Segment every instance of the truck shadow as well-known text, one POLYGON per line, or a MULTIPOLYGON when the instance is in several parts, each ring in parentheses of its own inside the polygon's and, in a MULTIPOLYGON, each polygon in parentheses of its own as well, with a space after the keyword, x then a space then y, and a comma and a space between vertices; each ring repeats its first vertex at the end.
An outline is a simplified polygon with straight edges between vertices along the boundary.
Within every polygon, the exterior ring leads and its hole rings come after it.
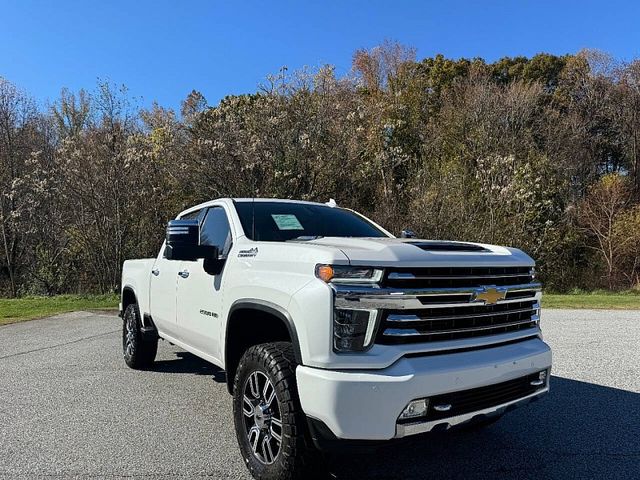
MULTIPOLYGON (((384 480, 401 479, 564 479, 571 478, 640 479, 640 393, 552 376, 551 393, 538 402, 510 412, 494 425, 475 431, 453 430, 443 433, 422 435, 366 454, 347 454, 328 458, 329 478, 341 480, 364 479, 384 480)), ((187 352, 174 350, 175 360, 156 360, 153 370, 157 372, 209 375, 218 383, 226 383, 226 375, 223 370, 187 352)))
POLYGON ((422 436, 379 450, 371 454, 333 457, 330 464, 331 478, 344 479, 497 479, 560 479, 573 478, 640 479, 640 393, 633 392, 552 376, 551 393, 541 401, 511 412, 494 425, 474 432, 456 431, 422 436))
POLYGON ((211 376, 216 383, 226 383, 226 372, 218 367, 186 351, 175 351, 176 360, 156 360, 153 365, 153 371, 165 373, 182 373, 198 375, 204 375, 211 376))

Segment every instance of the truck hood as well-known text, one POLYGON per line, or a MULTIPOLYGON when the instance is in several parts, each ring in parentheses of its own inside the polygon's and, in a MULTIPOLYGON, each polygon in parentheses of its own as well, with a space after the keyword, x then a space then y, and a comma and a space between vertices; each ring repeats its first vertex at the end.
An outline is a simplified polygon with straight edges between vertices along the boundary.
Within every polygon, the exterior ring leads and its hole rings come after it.
POLYGON ((372 238, 325 237, 303 242, 307 245, 316 245, 322 248, 332 247, 341 251, 349 260, 352 265, 387 266, 394 266, 398 267, 407 266, 417 267, 424 266, 451 266, 455 265, 472 266, 504 265, 515 266, 531 266, 535 263, 530 257, 520 250, 513 248, 476 243, 396 238, 372 238))

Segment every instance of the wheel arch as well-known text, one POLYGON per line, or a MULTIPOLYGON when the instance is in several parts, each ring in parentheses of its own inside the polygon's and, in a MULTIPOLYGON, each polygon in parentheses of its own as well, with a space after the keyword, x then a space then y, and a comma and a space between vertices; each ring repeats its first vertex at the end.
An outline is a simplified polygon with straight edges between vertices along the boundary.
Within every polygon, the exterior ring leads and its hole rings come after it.
POLYGON ((224 357, 227 376, 226 382, 229 392, 232 393, 234 376, 240 358, 246 349, 256 344, 274 341, 288 340, 292 343, 295 359, 298 364, 302 364, 302 358, 299 341, 295 325, 291 316, 283 307, 270 302, 258 299, 241 299, 234 302, 230 307, 227 319, 224 345, 225 349, 224 357), (247 322, 241 319, 251 316, 260 328, 254 330, 239 327, 247 327, 247 322))
POLYGON ((122 290, 121 297, 121 308, 120 315, 122 316, 126 310, 129 305, 133 303, 138 303, 137 297, 134 288, 130 285, 125 285, 122 290))

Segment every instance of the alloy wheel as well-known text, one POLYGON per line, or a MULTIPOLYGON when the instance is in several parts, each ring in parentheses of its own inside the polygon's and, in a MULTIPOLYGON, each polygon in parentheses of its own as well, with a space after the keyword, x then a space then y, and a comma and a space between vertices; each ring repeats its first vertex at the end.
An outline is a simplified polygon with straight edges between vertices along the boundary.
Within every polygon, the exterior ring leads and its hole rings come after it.
POLYGON ((125 353, 128 357, 132 357, 134 352, 135 336, 135 316, 129 315, 125 323, 125 337, 124 339, 125 343, 124 347, 125 349, 125 353))
POLYGON ((251 448, 256 458, 262 463, 268 465, 274 463, 280 452, 282 441, 282 420, 280 406, 276 397, 275 388, 265 373, 261 371, 254 371, 248 376, 243 389, 243 417, 246 434, 251 448))

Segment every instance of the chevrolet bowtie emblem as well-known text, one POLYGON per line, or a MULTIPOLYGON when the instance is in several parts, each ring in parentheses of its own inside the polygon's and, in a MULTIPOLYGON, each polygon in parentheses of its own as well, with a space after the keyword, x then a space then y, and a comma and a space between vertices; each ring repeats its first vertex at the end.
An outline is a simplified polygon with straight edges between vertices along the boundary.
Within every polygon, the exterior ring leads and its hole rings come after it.
POLYGON ((487 305, 491 305, 495 304, 500 300, 504 300, 506 296, 506 290, 499 290, 494 287, 489 287, 475 294, 475 301, 483 301, 487 305))

